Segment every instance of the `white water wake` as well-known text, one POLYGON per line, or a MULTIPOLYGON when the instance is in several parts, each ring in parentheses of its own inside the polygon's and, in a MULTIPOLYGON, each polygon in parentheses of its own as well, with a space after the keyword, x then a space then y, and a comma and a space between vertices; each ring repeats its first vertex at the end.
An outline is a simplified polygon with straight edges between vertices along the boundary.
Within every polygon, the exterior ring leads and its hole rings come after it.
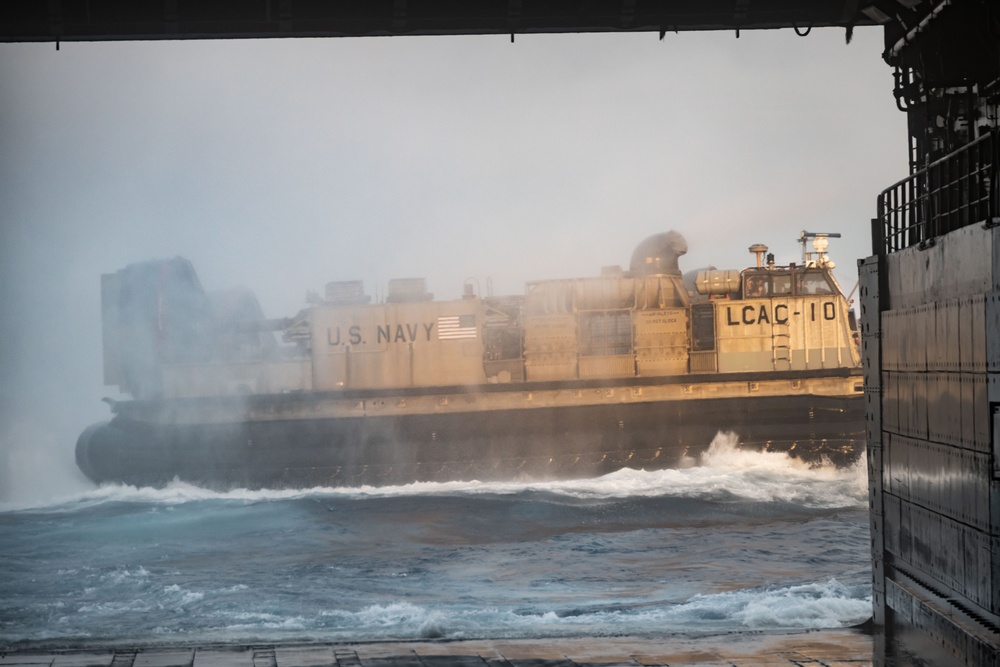
POLYGON ((372 605, 356 610, 326 609, 316 617, 275 615, 264 611, 221 614, 216 631, 224 636, 268 629, 291 629, 329 639, 331 633, 356 640, 449 638, 507 638, 569 636, 597 636, 621 633, 625 627, 630 635, 657 635, 665 630, 701 632, 738 629, 753 630, 808 630, 846 627, 863 622, 871 615, 870 590, 846 586, 833 579, 826 582, 698 595, 680 603, 594 610, 558 609, 513 610, 509 608, 448 606, 430 607, 405 601, 372 605))
POLYGON ((701 498, 710 500, 741 499, 756 502, 787 502, 814 508, 861 507, 867 503, 867 469, 864 455, 852 467, 845 469, 829 464, 814 466, 780 452, 764 452, 741 449, 734 433, 719 433, 699 460, 684 468, 651 471, 624 469, 596 478, 572 480, 487 482, 474 481, 424 482, 382 487, 318 487, 306 489, 260 490, 237 489, 219 492, 176 481, 162 488, 138 487, 108 483, 93 490, 64 497, 43 504, 21 505, 0 505, 0 512, 32 509, 65 510, 70 511, 109 502, 133 502, 173 505, 209 500, 255 502, 294 499, 313 496, 366 498, 375 497, 486 494, 506 495, 528 492, 540 492, 582 499, 615 499, 633 497, 670 497, 701 498))

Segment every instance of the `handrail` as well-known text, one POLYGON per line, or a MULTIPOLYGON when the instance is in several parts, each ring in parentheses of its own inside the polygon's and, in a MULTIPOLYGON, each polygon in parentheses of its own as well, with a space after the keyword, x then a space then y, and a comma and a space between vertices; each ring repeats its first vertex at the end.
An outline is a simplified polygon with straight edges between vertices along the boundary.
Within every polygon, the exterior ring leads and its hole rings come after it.
POLYGON ((994 226, 1000 223, 1000 141, 995 130, 991 130, 961 148, 939 159, 883 191, 878 198, 878 216, 873 222, 873 253, 878 254, 892 253, 912 246, 927 247, 939 236, 959 228, 975 224, 994 226))

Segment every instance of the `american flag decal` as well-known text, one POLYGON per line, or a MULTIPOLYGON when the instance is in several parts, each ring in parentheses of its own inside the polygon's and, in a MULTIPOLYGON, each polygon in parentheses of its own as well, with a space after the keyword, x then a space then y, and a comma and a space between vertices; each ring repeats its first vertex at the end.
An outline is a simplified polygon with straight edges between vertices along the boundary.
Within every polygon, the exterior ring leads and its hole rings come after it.
POLYGON ((476 318, 475 314, 465 314, 456 316, 447 316, 439 317, 437 321, 438 329, 438 340, 473 339, 477 337, 477 333, 476 318))

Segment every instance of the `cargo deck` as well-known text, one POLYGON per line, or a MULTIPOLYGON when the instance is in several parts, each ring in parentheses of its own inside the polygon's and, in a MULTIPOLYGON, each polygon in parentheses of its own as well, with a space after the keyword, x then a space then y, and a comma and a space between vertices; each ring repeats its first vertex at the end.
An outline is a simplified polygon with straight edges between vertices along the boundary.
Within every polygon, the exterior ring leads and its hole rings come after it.
MULTIPOLYGON (((887 664, 874 656, 876 643, 873 637, 853 629, 795 632, 754 632, 717 634, 708 636, 670 635, 658 638, 611 637, 559 639, 434 641, 353 644, 349 643, 230 645, 162 645, 155 647, 130 647, 54 650, 34 649, 0 652, 0 666, 110 667, 410 667, 664 667, 704 665, 734 667, 858 667, 887 664)), ((903 661, 892 663, 901 667, 911 664, 903 661)))

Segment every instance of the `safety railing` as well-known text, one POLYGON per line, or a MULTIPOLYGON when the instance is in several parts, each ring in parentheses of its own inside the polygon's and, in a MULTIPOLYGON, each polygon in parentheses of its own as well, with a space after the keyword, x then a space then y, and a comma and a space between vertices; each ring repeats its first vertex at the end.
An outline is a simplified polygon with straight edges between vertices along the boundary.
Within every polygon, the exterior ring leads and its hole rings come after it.
POLYGON ((873 222, 873 254, 891 253, 913 246, 927 247, 934 238, 959 228, 975 224, 992 226, 1000 224, 1000 144, 995 131, 990 131, 965 146, 938 160, 882 192, 878 200, 878 216, 873 222))

